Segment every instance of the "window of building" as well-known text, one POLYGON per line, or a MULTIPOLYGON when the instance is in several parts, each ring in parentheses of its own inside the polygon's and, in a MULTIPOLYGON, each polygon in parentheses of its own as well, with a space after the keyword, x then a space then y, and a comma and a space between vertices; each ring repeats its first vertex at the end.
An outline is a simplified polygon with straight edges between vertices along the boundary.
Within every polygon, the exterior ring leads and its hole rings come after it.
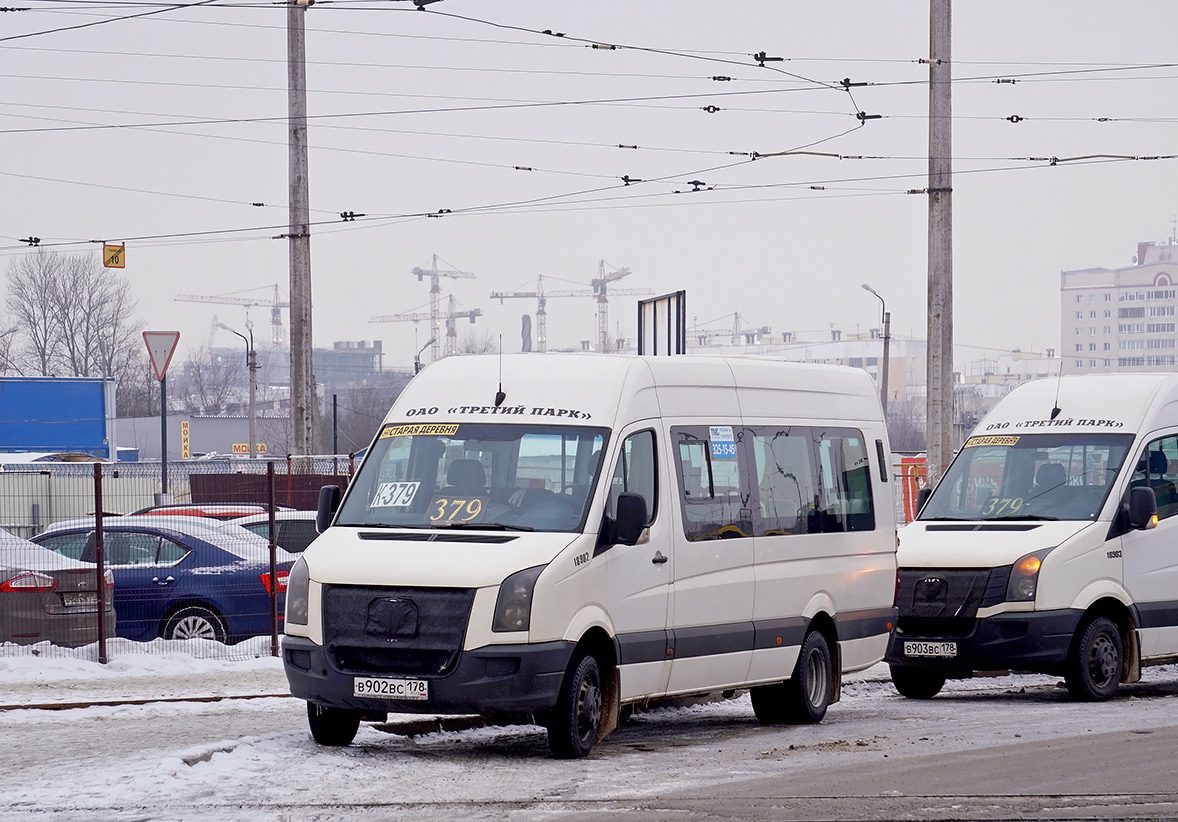
POLYGON ((1159 350, 1172 349, 1176 348, 1176 343, 1178 343, 1174 338, 1169 338, 1167 339, 1150 339, 1146 341, 1146 348, 1150 350, 1159 350))
POLYGON ((1076 345, 1075 343, 1075 350, 1078 352, 1083 350, 1083 346, 1081 343, 1077 343, 1076 345))
POLYGON ((1110 293, 1105 293, 1104 295, 1104 299, 1107 303, 1108 302, 1112 300, 1112 294, 1110 293))
POLYGON ((1107 342, 1106 342, 1104 343, 1103 344, 1103 350, 1108 351, 1112 350, 1111 349, 1111 343, 1107 342))
POLYGON ((1078 370, 1083 368, 1083 360, 1079 359, 1075 360, 1075 366, 1078 370))
POLYGON ((1097 347, 1095 343, 1091 343, 1090 342, 1088 351, 1096 351, 1097 347))
POLYGON ((1132 350, 1143 350, 1145 346, 1145 340, 1141 339, 1137 339, 1133 340, 1122 340, 1118 341, 1118 349, 1123 351, 1132 350))
POLYGON ((1146 325, 1146 329, 1147 333, 1171 333, 1175 332, 1176 323, 1150 323, 1146 325))
POLYGON ((1135 307, 1133 308, 1121 308, 1118 312, 1118 317, 1122 319, 1137 318, 1143 318, 1145 315, 1145 307, 1135 307))
POLYGON ((1103 366, 1107 368, 1112 366, 1111 365, 1111 360, 1109 359, 1104 359, 1103 362, 1103 366))
POLYGON ((1123 357, 1118 359, 1118 367, 1124 368, 1127 367, 1143 367, 1145 364, 1145 357, 1123 357))
POLYGON ((1075 299, 1076 303, 1081 303, 1083 298, 1082 295, 1077 294, 1075 299))

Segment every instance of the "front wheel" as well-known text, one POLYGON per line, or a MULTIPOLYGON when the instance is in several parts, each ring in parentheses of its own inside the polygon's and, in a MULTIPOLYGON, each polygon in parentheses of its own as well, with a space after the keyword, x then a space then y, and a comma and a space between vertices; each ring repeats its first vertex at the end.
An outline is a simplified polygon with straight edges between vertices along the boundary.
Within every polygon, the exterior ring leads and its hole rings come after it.
POLYGON ((1123 644, 1119 629, 1114 622, 1106 617, 1098 617, 1081 626, 1075 646, 1068 658, 1065 679, 1066 687, 1074 699, 1086 701, 1102 701, 1111 698, 1119 685, 1124 667, 1123 644))
POLYGON ((317 743, 326 746, 347 746, 353 741, 358 731, 361 716, 360 712, 344 709, 324 707, 312 702, 307 702, 308 723, 312 736, 317 743))
POLYGON ((596 741, 602 720, 603 698, 600 669, 596 659, 592 655, 586 654, 577 658, 563 681, 557 704, 548 719, 547 731, 550 750, 554 757, 563 759, 584 757, 588 755, 596 741))
POLYGON ((906 698, 927 700, 933 698, 943 687, 946 681, 946 675, 934 671, 910 666, 892 665, 890 669, 892 682, 898 693, 906 698))
POLYGON ((221 617, 213 611, 202 606, 187 606, 178 611, 167 621, 163 634, 164 639, 186 640, 191 639, 207 639, 222 642, 226 642, 226 631, 221 617))

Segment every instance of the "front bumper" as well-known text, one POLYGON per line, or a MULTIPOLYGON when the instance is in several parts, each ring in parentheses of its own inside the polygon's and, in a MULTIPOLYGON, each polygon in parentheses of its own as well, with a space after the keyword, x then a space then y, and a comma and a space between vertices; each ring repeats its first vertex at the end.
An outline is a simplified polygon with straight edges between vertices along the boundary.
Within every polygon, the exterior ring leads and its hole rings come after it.
POLYGON ((303 637, 283 636, 282 656, 292 695, 326 707, 359 710, 369 714, 387 712, 441 714, 516 715, 537 713, 554 708, 565 672, 575 644, 562 641, 534 644, 489 646, 462 652, 454 669, 442 676, 399 675, 396 671, 381 673, 344 671, 338 668, 323 647, 303 637), (420 701, 353 696, 353 679, 357 676, 428 680, 429 699, 420 701))
POLYGON ((1074 632, 1084 612, 1076 609, 1062 609, 1050 611, 1006 613, 975 620, 972 631, 966 635, 939 635, 927 626, 918 634, 902 630, 903 616, 890 638, 884 661, 893 664, 937 670, 951 676, 967 676, 979 670, 1012 670, 1053 674, 1059 673, 1066 659, 1074 632), (955 657, 909 656, 905 654, 905 641, 919 641, 932 643, 955 642, 957 652, 955 657))

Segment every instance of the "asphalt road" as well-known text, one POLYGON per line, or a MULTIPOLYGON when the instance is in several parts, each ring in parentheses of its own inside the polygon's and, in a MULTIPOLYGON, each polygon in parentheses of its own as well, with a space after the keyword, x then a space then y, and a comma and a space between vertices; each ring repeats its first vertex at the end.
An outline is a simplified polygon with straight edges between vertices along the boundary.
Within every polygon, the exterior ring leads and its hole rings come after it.
MULTIPOLYGON (((747 698, 639 714, 584 760, 558 762, 548 758, 543 730, 524 726, 426 733, 394 719, 384 730, 365 725, 353 746, 343 749, 318 748, 307 736, 302 704, 289 698, 0 712, 0 819, 229 820, 377 819, 438 820, 600 820, 604 815, 623 820, 805 820, 1178 819, 1178 667, 1147 671, 1147 679, 1106 704, 1075 704, 1051 677, 1008 677, 951 683, 938 698, 920 703, 898 697, 878 673, 847 684, 843 698, 816 727, 763 727, 755 721, 747 698)), ((266 693, 281 683, 250 681, 241 692, 266 693)))

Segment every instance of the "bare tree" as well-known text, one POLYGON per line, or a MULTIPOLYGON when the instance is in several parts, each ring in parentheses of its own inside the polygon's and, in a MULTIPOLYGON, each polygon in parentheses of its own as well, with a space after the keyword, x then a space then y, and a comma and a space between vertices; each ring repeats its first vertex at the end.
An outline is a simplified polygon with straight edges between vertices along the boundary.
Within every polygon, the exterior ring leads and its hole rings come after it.
POLYGON ((338 441, 339 453, 353 453, 368 446, 392 404, 410 380, 412 374, 397 372, 385 372, 372 379, 349 387, 341 393, 336 393, 338 413, 337 427, 333 429, 332 397, 329 393, 324 399, 323 412, 318 415, 319 425, 316 440, 320 445, 320 451, 331 452, 333 439, 338 441))
POLYGON ((244 394, 248 377, 240 357, 234 359, 221 352, 213 352, 203 346, 191 353, 181 365, 176 383, 177 389, 174 395, 176 406, 184 409, 185 413, 194 414, 201 413, 215 415, 224 413, 230 402, 244 394))
POLYGON ((14 361, 20 372, 46 376, 51 375, 60 344, 61 330, 56 320, 56 292, 61 270, 65 264, 65 256, 39 248, 35 253, 15 258, 10 262, 7 273, 8 283, 6 305, 23 332, 14 361))
POLYGON ((483 332, 482 334, 472 331, 464 335, 457 346, 457 353, 464 354, 498 353, 500 349, 499 342, 499 337, 491 332, 483 332))
POLYGON ((925 416, 925 409, 923 401, 905 399, 889 402, 887 418, 887 425, 891 450, 895 452, 917 452, 924 451, 926 447, 925 416))
POLYGON ((34 253, 16 259, 9 265, 7 305, 23 332, 16 364, 25 371, 47 376, 53 374, 90 377, 113 377, 118 385, 137 366, 136 351, 141 323, 134 316, 136 305, 126 280, 102 267, 94 254, 67 255, 39 249, 34 253))

